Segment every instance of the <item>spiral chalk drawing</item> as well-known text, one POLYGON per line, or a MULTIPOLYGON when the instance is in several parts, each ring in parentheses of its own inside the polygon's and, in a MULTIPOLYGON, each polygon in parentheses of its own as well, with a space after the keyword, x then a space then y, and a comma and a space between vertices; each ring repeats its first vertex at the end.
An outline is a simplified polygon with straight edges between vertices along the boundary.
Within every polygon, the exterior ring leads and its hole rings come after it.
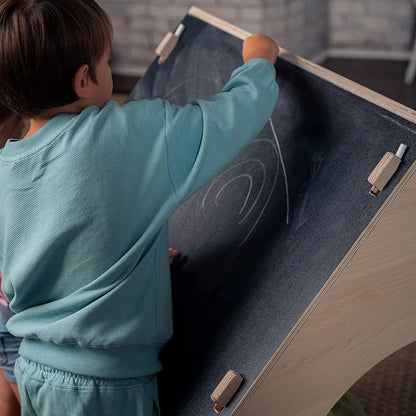
POLYGON ((208 188, 202 200, 201 205, 204 217, 208 216, 211 210, 218 206, 221 194, 227 191, 227 189, 233 182, 248 183, 246 195, 238 212, 238 225, 251 221, 246 233, 238 245, 239 248, 244 244, 253 232, 261 218, 266 208, 275 189, 280 169, 284 177, 285 190, 287 205, 286 222, 289 223, 289 189, 284 162, 278 138, 271 119, 269 121, 273 134, 273 140, 266 138, 259 137, 252 143, 251 150, 253 156, 243 161, 233 164, 215 178, 208 188), (271 148, 271 152, 264 152, 261 154, 272 154, 274 160, 266 162, 259 157, 255 157, 257 145, 258 146, 271 148), (270 181, 266 181, 268 174, 272 177, 270 181), (271 184, 267 187, 267 183, 271 184))

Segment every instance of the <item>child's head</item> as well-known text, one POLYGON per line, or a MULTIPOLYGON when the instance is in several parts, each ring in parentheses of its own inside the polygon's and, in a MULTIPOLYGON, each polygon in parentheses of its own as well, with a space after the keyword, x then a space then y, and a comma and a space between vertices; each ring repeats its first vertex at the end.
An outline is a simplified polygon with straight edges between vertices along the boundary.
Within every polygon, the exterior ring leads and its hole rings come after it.
POLYGON ((83 66, 92 82, 97 85, 97 67, 111 52, 112 27, 108 16, 94 0, 0 0, 0 101, 14 111, 26 117, 36 116, 47 110, 72 103, 79 98, 74 88, 74 77, 78 69, 83 66))

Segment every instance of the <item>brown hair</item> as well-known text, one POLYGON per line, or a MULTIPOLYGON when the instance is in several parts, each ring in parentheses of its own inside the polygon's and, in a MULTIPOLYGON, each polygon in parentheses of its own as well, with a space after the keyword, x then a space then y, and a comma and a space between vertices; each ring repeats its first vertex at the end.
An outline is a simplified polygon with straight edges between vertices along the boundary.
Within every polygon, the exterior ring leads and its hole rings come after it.
POLYGON ((78 68, 84 64, 89 65, 89 76, 96 83, 95 71, 97 62, 103 57, 106 50, 111 45, 112 27, 108 16, 94 0, 0 0, 0 99, 8 108, 25 117, 37 115, 48 109, 72 103, 78 98, 73 89, 73 78, 78 68))
POLYGON ((14 113, 0 103, 0 148, 4 147, 8 139, 13 138, 21 138, 28 126, 26 122, 18 115, 14 113))

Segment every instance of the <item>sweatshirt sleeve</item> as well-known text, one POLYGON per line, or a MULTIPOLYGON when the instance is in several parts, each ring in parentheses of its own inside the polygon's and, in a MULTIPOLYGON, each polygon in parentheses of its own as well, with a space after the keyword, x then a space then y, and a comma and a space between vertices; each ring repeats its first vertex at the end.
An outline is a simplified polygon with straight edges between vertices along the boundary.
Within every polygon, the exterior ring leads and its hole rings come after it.
POLYGON ((253 59, 235 70, 221 92, 216 94, 205 100, 197 100, 183 107, 175 106, 165 103, 165 123, 169 173, 177 195, 181 200, 185 199, 202 187, 226 167, 260 132, 273 112, 278 96, 278 86, 275 80, 275 67, 265 59, 253 59))

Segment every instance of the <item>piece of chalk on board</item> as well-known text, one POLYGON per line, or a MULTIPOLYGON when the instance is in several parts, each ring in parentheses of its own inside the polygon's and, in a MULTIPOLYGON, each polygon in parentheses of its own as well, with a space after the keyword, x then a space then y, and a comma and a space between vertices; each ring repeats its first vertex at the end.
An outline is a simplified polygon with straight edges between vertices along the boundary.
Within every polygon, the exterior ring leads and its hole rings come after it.
POLYGON ((408 147, 404 144, 400 144, 400 145, 396 153, 396 156, 400 159, 402 159, 403 156, 407 148, 408 147))
POLYGON ((185 27, 181 22, 177 27, 174 32, 168 32, 157 47, 155 51, 156 55, 159 56, 158 63, 160 64, 164 63, 178 43, 180 37, 185 29, 185 27))
POLYGON ((386 185, 390 180, 396 171, 398 167, 407 148, 407 145, 401 144, 397 150, 396 154, 389 152, 386 153, 371 173, 368 178, 368 182, 373 185, 369 192, 372 196, 376 196, 383 190, 386 185))

